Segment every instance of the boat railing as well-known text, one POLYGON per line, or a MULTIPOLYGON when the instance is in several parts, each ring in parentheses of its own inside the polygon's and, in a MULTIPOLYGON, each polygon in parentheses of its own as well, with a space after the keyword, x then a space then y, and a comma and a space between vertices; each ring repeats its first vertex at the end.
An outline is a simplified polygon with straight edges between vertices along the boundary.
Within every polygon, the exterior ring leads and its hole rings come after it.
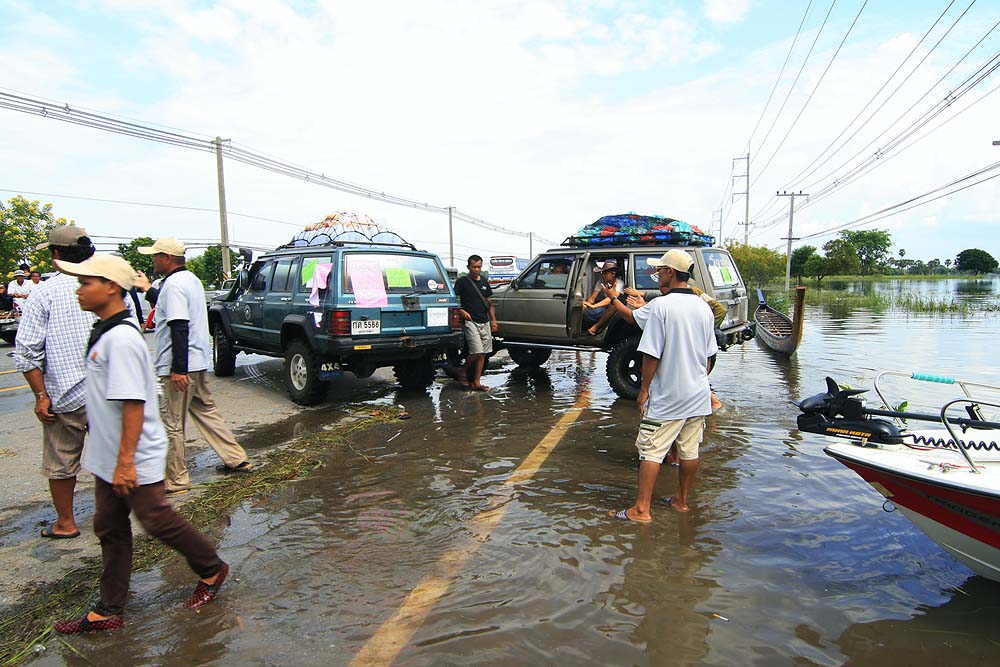
POLYGON ((970 448, 965 445, 960 439, 947 417, 947 412, 950 407, 957 404, 964 403, 975 406, 985 405, 1000 408, 1000 403, 985 401, 979 399, 975 399, 971 398, 960 398, 954 399, 946 403, 941 409, 940 413, 942 425, 944 425, 956 446, 968 463, 972 473, 979 474, 980 472, 969 452, 970 448))
MULTIPOLYGON (((886 410, 897 410, 899 406, 893 406, 886 397, 880 385, 883 378, 889 376, 909 379, 919 381, 958 386, 966 398, 974 399, 969 388, 978 388, 1000 392, 1000 386, 945 376, 914 372, 910 373, 898 371, 883 371, 876 376, 873 387, 886 410)), ((892 417, 898 426, 905 426, 905 421, 899 417, 892 417)), ((974 400, 969 403, 973 405, 977 403, 990 404, 980 400, 974 400)))

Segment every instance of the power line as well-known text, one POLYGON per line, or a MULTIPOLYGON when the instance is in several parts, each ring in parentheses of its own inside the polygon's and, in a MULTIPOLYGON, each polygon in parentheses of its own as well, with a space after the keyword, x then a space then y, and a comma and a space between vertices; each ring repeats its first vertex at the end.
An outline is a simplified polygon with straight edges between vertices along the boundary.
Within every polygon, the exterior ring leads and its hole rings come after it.
MULTIPOLYGON (((124 120, 72 107, 67 103, 59 105, 43 99, 25 95, 0 92, 0 108, 21 112, 132 137, 205 152, 215 151, 214 142, 179 132, 161 129, 143 123, 124 120)), ((223 149, 231 159, 262 169, 358 196, 396 205, 437 213, 446 214, 449 207, 434 205, 372 189, 331 177, 319 172, 258 152, 236 146, 230 142, 223 149)), ((454 210, 454 216, 467 223, 493 231, 528 238, 532 233, 507 228, 482 220, 462 211, 454 210)), ((541 241, 552 244, 550 240, 537 237, 541 241)))

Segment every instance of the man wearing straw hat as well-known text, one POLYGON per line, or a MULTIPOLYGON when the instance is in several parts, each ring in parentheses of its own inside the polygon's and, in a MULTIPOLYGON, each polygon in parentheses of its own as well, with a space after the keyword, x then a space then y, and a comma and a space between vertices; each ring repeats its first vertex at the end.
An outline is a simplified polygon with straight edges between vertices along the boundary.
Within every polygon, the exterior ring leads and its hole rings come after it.
MULTIPOLYGON (((154 364, 163 386, 162 417, 169 441, 166 472, 166 489, 168 496, 183 493, 190 489, 190 480, 185 458, 185 427, 188 414, 193 418, 203 436, 223 462, 215 468, 220 473, 252 471, 252 465, 218 410, 207 384, 207 372, 212 359, 204 288, 198 278, 185 268, 185 245, 174 237, 157 239, 153 246, 137 248, 139 253, 153 256, 154 270, 164 276, 156 296, 154 364)), ((147 279, 140 277, 136 286, 147 291, 152 288, 147 279)))
POLYGON ((148 349, 123 300, 137 274, 124 259, 110 255, 96 255, 82 264, 54 260, 60 272, 79 277, 78 299, 81 309, 95 314, 98 319, 86 344, 86 395, 91 436, 82 465, 95 475, 95 501, 94 530, 101 542, 102 566, 99 601, 82 617, 56 623, 53 629, 62 634, 118 630, 124 625, 123 610, 128 595, 132 564, 132 533, 129 515, 134 514, 146 532, 180 552, 200 580, 184 606, 195 610, 214 600, 230 569, 202 533, 177 514, 166 499, 163 480, 168 441, 158 414, 156 377, 148 349))

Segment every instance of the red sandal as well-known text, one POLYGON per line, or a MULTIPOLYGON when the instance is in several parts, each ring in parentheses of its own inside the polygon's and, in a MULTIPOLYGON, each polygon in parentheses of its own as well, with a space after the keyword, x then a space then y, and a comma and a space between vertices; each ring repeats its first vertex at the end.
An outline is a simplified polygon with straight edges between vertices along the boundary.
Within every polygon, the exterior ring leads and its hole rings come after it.
POLYGON ((213 584, 208 584, 203 581, 199 581, 194 591, 185 603, 185 607, 192 609, 198 609, 208 604, 213 601, 226 578, 229 571, 229 566, 224 561, 213 584))
POLYGON ((88 619, 88 614, 85 613, 82 617, 71 620, 56 622, 53 627, 55 631, 61 634, 94 633, 93 632, 107 631, 112 632, 121 629, 125 623, 122 615, 112 616, 106 619, 93 621, 88 619))

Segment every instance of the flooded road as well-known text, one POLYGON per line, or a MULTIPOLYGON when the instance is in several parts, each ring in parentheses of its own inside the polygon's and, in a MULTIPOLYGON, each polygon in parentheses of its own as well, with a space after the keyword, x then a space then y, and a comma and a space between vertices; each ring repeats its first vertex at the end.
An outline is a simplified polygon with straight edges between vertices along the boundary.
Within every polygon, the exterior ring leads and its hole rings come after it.
MULTIPOLYGON (((401 393, 390 385, 367 385, 375 403, 402 405, 413 418, 367 431, 331 452, 325 468, 258 503, 245 505, 221 533, 221 551, 234 570, 217 602, 196 615, 181 607, 191 576, 180 561, 134 576, 125 630, 117 636, 70 638, 78 655, 52 641, 32 664, 190 664, 319 665, 572 664, 673 665, 1000 664, 1000 585, 972 575, 898 514, 882 511, 882 497, 822 451, 823 439, 795 431, 796 408, 787 401, 822 391, 825 374, 856 387, 869 386, 877 371, 889 369, 947 374, 997 383, 995 350, 1000 318, 994 314, 957 318, 808 308, 804 342, 792 360, 779 358, 752 342, 722 354, 711 381, 726 408, 710 418, 690 514, 654 507, 654 523, 645 526, 610 520, 606 511, 628 506, 635 496, 637 463, 633 443, 638 419, 635 403, 616 399, 604 376, 604 355, 559 352, 541 369, 529 371, 495 361, 483 381, 494 388, 488 395, 469 393, 441 380, 426 394, 401 393)), ((935 400, 923 387, 899 388, 912 407, 935 400)), ((664 468, 655 495, 669 495, 677 487, 674 469, 664 468)))

